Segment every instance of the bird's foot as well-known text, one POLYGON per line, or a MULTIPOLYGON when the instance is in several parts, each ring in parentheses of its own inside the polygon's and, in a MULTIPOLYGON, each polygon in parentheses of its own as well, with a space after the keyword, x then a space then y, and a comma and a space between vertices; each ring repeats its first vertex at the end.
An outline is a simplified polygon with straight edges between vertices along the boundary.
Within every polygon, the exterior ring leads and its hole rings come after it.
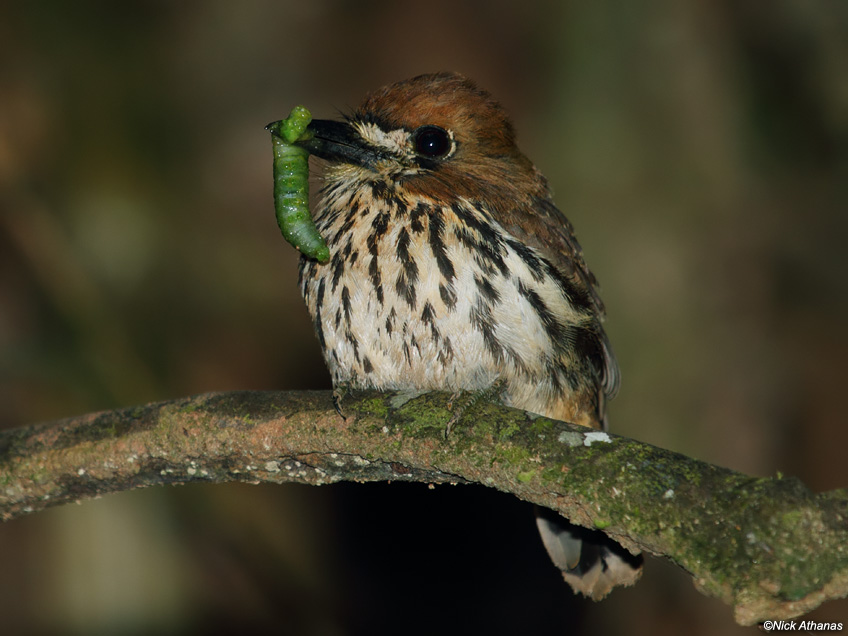
POLYGON ((443 438, 447 439, 453 428, 466 413, 481 401, 488 401, 499 399, 505 387, 505 380, 497 380, 487 388, 475 391, 458 391, 453 393, 447 403, 448 409, 454 413, 446 425, 443 438))
POLYGON ((336 411, 342 419, 346 421, 347 417, 342 409, 342 401, 353 391, 349 382, 343 382, 338 384, 334 385, 332 397, 333 405, 336 411))

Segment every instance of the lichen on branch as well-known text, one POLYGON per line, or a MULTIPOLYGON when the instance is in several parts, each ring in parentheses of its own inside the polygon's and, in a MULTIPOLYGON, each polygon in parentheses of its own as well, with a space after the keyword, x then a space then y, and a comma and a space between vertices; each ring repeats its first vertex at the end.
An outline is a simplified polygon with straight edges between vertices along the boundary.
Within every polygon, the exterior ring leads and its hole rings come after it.
POLYGON ((0 433, 0 517, 5 520, 60 504, 148 485, 232 481, 322 484, 343 481, 417 481, 433 483, 479 483, 556 510, 578 525, 599 529, 628 548, 666 557, 690 573, 698 589, 733 606, 736 620, 743 624, 799 616, 826 601, 848 595, 848 493, 844 489, 815 495, 794 477, 755 478, 633 440, 547 419, 482 400, 473 404, 445 437, 445 427, 452 417, 449 394, 359 393, 345 397, 343 419, 334 408, 330 392, 232 392, 206 395, 81 416, 0 433))

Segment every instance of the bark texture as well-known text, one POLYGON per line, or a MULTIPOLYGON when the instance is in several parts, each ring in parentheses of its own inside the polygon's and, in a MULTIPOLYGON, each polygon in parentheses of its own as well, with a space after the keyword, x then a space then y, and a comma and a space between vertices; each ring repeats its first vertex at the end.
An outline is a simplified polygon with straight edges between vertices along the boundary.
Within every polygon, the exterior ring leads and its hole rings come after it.
POLYGON ((5 520, 52 506, 119 491, 161 484, 231 481, 322 484, 343 481, 381 481, 394 480, 483 484, 556 510, 577 524, 601 530, 627 547, 666 557, 690 573, 697 588, 732 605, 739 624, 799 616, 828 600, 848 596, 848 490, 813 494, 795 477, 755 478, 626 438, 590 430, 483 401, 470 404, 446 437, 446 426, 453 416, 449 394, 357 393, 343 400, 344 419, 334 410, 330 392, 231 392, 212 394, 87 415, 0 433, 0 515, 5 520))

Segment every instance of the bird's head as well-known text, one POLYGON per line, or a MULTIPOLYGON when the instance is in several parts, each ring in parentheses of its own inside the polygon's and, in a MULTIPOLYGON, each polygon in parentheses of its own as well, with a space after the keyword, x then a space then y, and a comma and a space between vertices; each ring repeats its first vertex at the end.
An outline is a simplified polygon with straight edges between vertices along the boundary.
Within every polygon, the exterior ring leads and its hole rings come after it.
POLYGON ((521 187, 526 192, 544 189, 544 180, 516 146, 514 130, 504 110, 489 94, 461 75, 454 73, 438 73, 419 76, 387 86, 370 94, 353 114, 342 121, 315 120, 310 124, 311 138, 298 143, 315 155, 332 163, 328 178, 357 178, 368 181, 381 180, 402 186, 407 192, 433 198, 448 199, 459 196, 475 199, 487 198, 498 194, 509 196, 508 190, 521 187))

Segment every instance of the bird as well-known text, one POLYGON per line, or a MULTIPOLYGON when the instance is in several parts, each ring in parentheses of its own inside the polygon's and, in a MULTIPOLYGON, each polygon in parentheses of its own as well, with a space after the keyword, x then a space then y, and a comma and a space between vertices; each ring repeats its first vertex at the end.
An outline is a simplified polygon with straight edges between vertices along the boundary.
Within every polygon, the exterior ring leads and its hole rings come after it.
MULTIPOLYGON (((495 388, 503 404, 551 418, 597 429, 607 428, 606 405, 618 390, 620 371, 602 324, 606 311, 571 224, 555 205, 547 179, 517 147, 515 130, 506 112, 493 96, 459 73, 443 72, 420 75, 369 93, 358 108, 338 120, 312 120, 300 145, 325 162, 323 183, 313 217, 330 250, 327 264, 301 256, 298 281, 335 388, 417 391, 484 392, 495 388)), ((576 527, 552 511, 537 509, 537 525, 549 555, 574 590, 598 601, 617 585, 630 585, 640 577, 642 560, 601 533, 576 527)))

